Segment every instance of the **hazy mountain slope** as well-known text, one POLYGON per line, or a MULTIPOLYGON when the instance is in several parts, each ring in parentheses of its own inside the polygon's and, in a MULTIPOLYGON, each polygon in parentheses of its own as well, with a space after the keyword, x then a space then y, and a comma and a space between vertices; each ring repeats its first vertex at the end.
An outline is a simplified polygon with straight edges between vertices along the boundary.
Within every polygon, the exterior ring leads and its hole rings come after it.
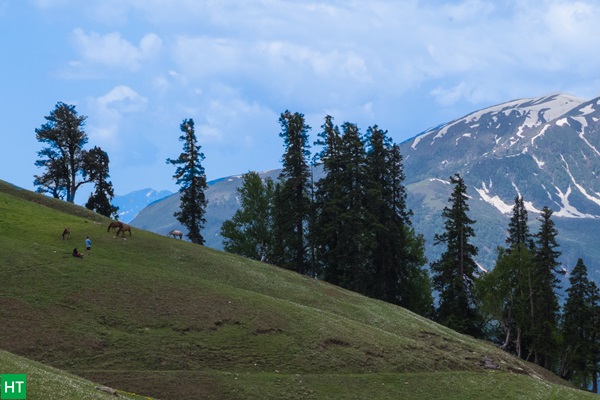
MULTIPOLYGON (((217 249, 222 249, 222 238, 220 234, 220 227, 225 220, 230 219, 239 207, 237 188, 241 185, 242 177, 238 175, 224 178, 209 182, 205 195, 208 200, 208 204, 205 217, 208 220, 202 233, 208 246, 217 249)), ((180 201, 180 193, 176 193, 143 209, 131 223, 133 226, 163 235, 174 229, 177 229, 188 232, 172 215, 179 209, 180 201)), ((280 170, 261 172, 262 177, 276 179, 279 174, 280 170)))
POLYGON ((515 358, 489 344, 461 335, 395 306, 368 298, 283 269, 140 230, 123 240, 106 231, 107 219, 72 205, 20 190, 0 182, 0 275, 3 279, 0 300, 0 346, 5 350, 43 362, 109 386, 161 398, 264 399, 359 399, 370 398, 453 399, 476 398, 570 399, 593 398, 590 394, 579 392, 546 371, 515 358), (88 234, 93 240, 92 254, 81 259, 70 256, 71 248, 82 242, 88 234), (59 238, 64 226, 71 226, 72 238, 64 241, 59 238))
POLYGON ((120 221, 128 223, 133 220, 142 209, 154 202, 167 197, 173 194, 172 192, 165 190, 157 191, 149 188, 132 192, 122 196, 118 195, 115 196, 112 201, 112 205, 119 207, 118 213, 120 221))

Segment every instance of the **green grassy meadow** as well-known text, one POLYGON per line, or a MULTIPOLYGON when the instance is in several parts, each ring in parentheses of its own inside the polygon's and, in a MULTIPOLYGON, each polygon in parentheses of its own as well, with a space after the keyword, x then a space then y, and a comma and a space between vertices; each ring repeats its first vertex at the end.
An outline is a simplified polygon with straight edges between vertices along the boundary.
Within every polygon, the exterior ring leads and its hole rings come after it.
MULTIPOLYGON (((76 376, 129 393, 163 399, 590 399, 596 396, 577 390, 547 371, 513 357, 489 344, 457 333, 407 311, 280 268, 133 228, 133 235, 119 238, 107 230, 109 220, 85 209, 19 189, 0 181, 0 349, 33 361, 16 372, 12 357, 0 352, 0 373, 28 373, 33 377, 39 368, 58 368, 63 375, 55 375, 51 390, 68 390, 76 376), (84 253, 83 260, 70 256, 74 246, 84 253), (71 239, 60 239, 65 226, 71 227, 71 239), (85 253, 86 235, 92 239, 91 255, 85 253), (498 369, 483 368, 484 360, 491 361, 498 369)), ((49 398, 32 393, 28 398, 49 398)))

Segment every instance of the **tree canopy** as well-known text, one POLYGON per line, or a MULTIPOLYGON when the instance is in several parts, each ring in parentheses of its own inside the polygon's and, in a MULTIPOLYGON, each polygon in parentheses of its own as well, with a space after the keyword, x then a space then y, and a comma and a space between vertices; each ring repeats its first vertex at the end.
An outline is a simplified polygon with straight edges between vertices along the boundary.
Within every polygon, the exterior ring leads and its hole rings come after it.
POLYGON ((177 166, 175 173, 173 177, 180 186, 180 210, 174 213, 177 220, 185 226, 188 230, 187 236, 191 242, 198 244, 203 245, 205 240, 201 233, 201 231, 206 221, 204 217, 207 204, 207 200, 205 196, 205 191, 207 187, 205 172, 201 162, 205 159, 196 138, 193 119, 184 119, 180 126, 180 130, 184 133, 178 138, 183 144, 183 150, 177 159, 167 159, 167 163, 177 166))

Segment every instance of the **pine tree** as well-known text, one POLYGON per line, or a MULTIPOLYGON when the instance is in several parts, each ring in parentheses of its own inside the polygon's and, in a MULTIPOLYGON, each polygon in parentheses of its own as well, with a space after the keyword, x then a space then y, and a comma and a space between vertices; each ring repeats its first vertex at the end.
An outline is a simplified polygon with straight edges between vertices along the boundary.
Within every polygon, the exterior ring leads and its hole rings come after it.
POLYGON ((479 310, 479 300, 474 290, 477 267, 474 258, 479 250, 469 242, 475 235, 472 225, 476 222, 467 216, 469 210, 466 186, 461 176, 457 174, 450 177, 450 183, 455 186, 449 199, 450 207, 445 207, 442 213, 445 223, 445 233, 435 235, 435 245, 443 244, 447 247, 440 259, 431 264, 434 288, 439 291, 439 306, 436 311, 436 317, 437 321, 459 332, 478 337, 482 335, 482 320, 479 310))
POLYGON ((398 145, 393 144, 386 131, 380 130, 376 125, 367 130, 368 145, 367 160, 367 216, 369 224, 368 228, 373 237, 373 247, 370 251, 373 273, 373 286, 369 292, 370 296, 426 313, 432 308, 431 291, 427 271, 423 268, 426 262, 424 255, 424 241, 422 237, 416 237, 410 221, 411 212, 406 205, 406 190, 403 183, 405 179, 402 156, 398 145))
POLYGON ((322 146, 322 151, 315 156, 323 165, 324 176, 316 183, 315 216, 314 232, 316 251, 316 256, 318 267, 325 280, 335 285, 340 285, 343 277, 343 266, 339 258, 338 246, 342 229, 342 222, 339 216, 344 208, 344 192, 341 184, 342 162, 342 139, 338 127, 333 124, 333 118, 327 115, 325 121, 315 145, 322 146))
POLYGON ((281 237, 279 255, 281 266, 302 273, 307 273, 307 223, 309 219, 311 206, 309 191, 310 185, 309 181, 310 175, 308 160, 310 154, 308 140, 308 132, 311 128, 305 122, 304 115, 299 113, 292 113, 286 110, 280 117, 279 121, 282 129, 280 135, 284 140, 284 144, 286 149, 282 159, 283 167, 279 177, 281 184, 280 192, 276 199, 279 212, 286 212, 285 216, 276 219, 281 237))
POLYGON ((500 248, 496 264, 492 271, 484 275, 480 281, 485 308, 498 323, 504 335, 501 348, 513 352, 521 358, 531 325, 529 308, 530 304, 529 300, 531 276, 533 268, 532 239, 529 233, 527 211, 522 197, 516 196, 513 211, 508 227, 508 233, 506 241, 508 249, 500 248))
POLYGON ((74 105, 68 105, 59 101, 49 116, 44 117, 48 121, 35 131, 37 140, 49 146, 38 152, 39 159, 34 164, 46 170, 42 175, 35 175, 34 185, 37 186, 37 191, 41 193, 48 193, 57 198, 65 198, 69 202, 73 203, 78 189, 85 183, 89 183, 91 179, 84 179, 83 175, 86 168, 84 160, 85 152, 83 148, 88 141, 87 135, 82 128, 87 117, 78 115, 74 105))
POLYGON ((109 172, 109 159, 108 154, 98 147, 94 147, 84 155, 85 167, 84 173, 95 185, 95 192, 91 194, 85 207, 109 218, 118 219, 118 207, 112 205, 111 202, 114 197, 114 190, 112 184, 108 179, 110 177, 109 172))
POLYGON ((173 216, 189 230, 187 236, 191 242, 202 245, 204 244, 204 239, 201 232, 205 222, 204 216, 207 204, 205 193, 207 186, 205 172, 201 163, 204 159, 204 154, 200 151, 202 147, 197 144, 194 127, 194 123, 193 119, 185 119, 179 127, 184 134, 179 139, 183 143, 183 151, 177 159, 167 159, 167 163, 177 166, 175 174, 173 176, 180 187, 179 191, 181 195, 180 200, 180 211, 175 212, 173 216))
POLYGON ((547 369, 551 368, 558 349, 558 328, 559 306, 556 290, 560 288, 557 276, 565 273, 559 269, 560 264, 558 258, 561 253, 555 249, 559 247, 556 241, 558 233, 551 218, 553 212, 547 207, 543 207, 540 219, 541 224, 539 232, 535 235, 536 241, 536 247, 534 261, 534 270, 531 277, 530 293, 531 299, 531 319, 532 323, 531 336, 531 349, 534 354, 534 362, 547 369))
POLYGON ((221 234, 224 238, 223 243, 225 251, 261 261, 271 261, 273 248, 273 206, 275 185, 272 179, 268 178, 263 181, 258 173, 253 171, 242 175, 242 184, 237 190, 239 197, 240 207, 231 219, 224 222, 221 228, 221 234))
POLYGON ((516 248, 519 245, 525 245, 533 248, 532 238, 528 226, 528 215, 522 195, 515 197, 515 203, 512 210, 512 214, 508 228, 508 235, 506 239, 506 243, 509 251, 516 248))
POLYGON ((366 295, 372 284, 372 265, 369 252, 373 244, 373 237, 369 229, 369 225, 366 206, 368 199, 366 191, 367 180, 365 142, 356 124, 346 122, 342 125, 341 156, 341 172, 339 178, 341 194, 339 201, 341 209, 339 216, 339 238, 336 248, 336 261, 342 273, 340 279, 340 286, 366 295))
POLYGON ((582 259, 579 259, 569 278, 570 286, 566 291, 567 299, 564 308, 564 322, 562 328, 563 340, 565 345, 561 362, 560 374, 563 378, 574 381, 583 389, 587 390, 590 382, 594 377, 594 351, 597 346, 594 335, 596 328, 594 324, 595 320, 594 315, 596 311, 593 297, 594 293, 593 283, 588 278, 587 268, 582 259))

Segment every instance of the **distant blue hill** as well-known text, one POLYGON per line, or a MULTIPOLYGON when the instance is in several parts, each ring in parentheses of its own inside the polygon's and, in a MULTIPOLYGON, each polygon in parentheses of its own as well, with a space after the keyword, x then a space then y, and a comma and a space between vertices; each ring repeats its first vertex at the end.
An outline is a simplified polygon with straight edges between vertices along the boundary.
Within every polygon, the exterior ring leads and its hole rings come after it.
POLYGON ((158 191, 148 188, 129 193, 125 195, 121 196, 118 195, 113 198, 112 203, 115 206, 119 207, 118 213, 120 221, 129 223, 135 218, 142 209, 151 204, 167 197, 173 194, 172 192, 165 190, 158 191))

